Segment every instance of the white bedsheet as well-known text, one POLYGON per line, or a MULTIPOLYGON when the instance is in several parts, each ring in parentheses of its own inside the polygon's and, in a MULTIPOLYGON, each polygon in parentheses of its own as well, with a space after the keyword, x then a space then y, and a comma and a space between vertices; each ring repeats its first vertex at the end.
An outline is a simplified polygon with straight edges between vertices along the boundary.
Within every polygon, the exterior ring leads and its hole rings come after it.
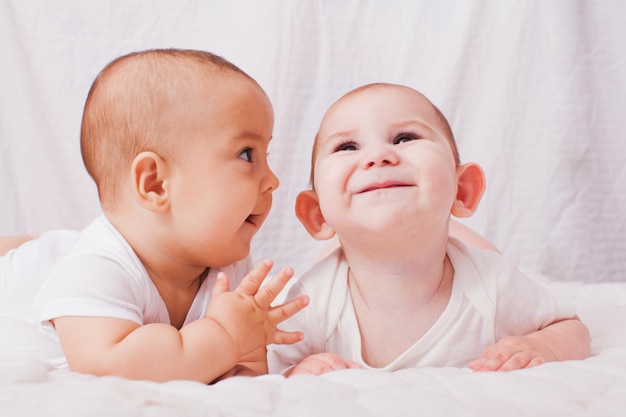
POLYGON ((571 417, 582 416, 599 417, 608 416, 623 417, 626 404, 626 284, 586 284, 565 282, 554 286, 556 293, 580 305, 581 318, 588 324, 593 337, 592 356, 586 360, 544 364, 536 368, 506 373, 473 373, 467 369, 449 368, 428 368, 404 370, 392 373, 361 370, 338 371, 320 376, 300 376, 285 378, 279 375, 268 375, 254 378, 234 377, 211 386, 185 381, 162 383, 127 380, 115 377, 96 377, 56 370, 42 362, 7 358, 0 359, 0 416, 14 417, 65 416, 225 416, 340 416, 344 417, 387 416, 522 416, 571 417))

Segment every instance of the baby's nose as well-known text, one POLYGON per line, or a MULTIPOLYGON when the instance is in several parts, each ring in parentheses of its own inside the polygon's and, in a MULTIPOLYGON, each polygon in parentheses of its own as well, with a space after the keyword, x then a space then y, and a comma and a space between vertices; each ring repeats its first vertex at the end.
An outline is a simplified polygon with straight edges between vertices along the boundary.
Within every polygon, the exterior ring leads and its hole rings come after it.
POLYGON ((280 183, 278 178, 271 169, 270 170, 268 166, 267 174, 264 178, 264 180, 262 188, 266 191, 275 191, 278 187, 280 183))
POLYGON ((363 165, 367 168, 376 166, 393 165, 397 164, 398 160, 397 154, 392 146, 377 146, 370 149, 365 153, 364 163, 363 165))

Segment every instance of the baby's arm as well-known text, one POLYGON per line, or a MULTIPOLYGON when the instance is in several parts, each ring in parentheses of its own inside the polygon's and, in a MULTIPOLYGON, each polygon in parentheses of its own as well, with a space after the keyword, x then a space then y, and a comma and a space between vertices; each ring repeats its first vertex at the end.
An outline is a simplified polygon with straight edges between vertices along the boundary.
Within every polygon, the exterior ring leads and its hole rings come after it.
POLYGON ((273 308, 271 304, 293 274, 292 269, 284 269, 266 285, 259 288, 272 266, 271 261, 265 261, 244 278, 235 291, 228 291, 228 279, 223 273, 214 286, 206 317, 193 321, 179 330, 167 324, 150 324, 142 326, 130 321, 116 318, 88 317, 60 317, 53 320, 71 370, 98 375, 116 375, 134 379, 145 379, 159 381, 178 379, 187 379, 210 382, 233 368, 246 356, 270 343, 295 343, 303 338, 300 332, 284 332, 276 328, 278 323, 295 314, 307 305, 308 300, 305 295, 273 308))
POLYGON ((16 248, 25 242, 33 239, 38 236, 32 235, 17 235, 13 236, 8 236, 0 237, 0 257, 10 250, 16 248))
POLYGON ((509 336, 486 348, 481 357, 471 362, 468 366, 475 371, 507 371, 533 367, 549 361, 577 360, 587 358, 590 353, 590 336, 587 327, 577 318, 568 319, 555 322, 539 330, 524 336, 509 336))
POLYGON ((267 356, 267 349, 265 346, 241 358, 239 363, 238 363, 231 369, 214 380, 213 383, 234 376, 256 376, 266 374, 268 373, 267 356))

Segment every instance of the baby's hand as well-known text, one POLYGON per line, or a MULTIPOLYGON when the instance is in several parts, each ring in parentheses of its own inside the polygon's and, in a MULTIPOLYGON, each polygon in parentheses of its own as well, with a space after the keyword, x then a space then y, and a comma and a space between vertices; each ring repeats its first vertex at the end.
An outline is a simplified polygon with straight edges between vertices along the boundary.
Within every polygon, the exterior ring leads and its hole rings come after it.
POLYGON ((528 336, 509 336, 486 348, 480 358, 473 361, 468 364, 469 368, 475 371, 508 371, 533 367, 549 361, 557 361, 556 355, 547 345, 532 337, 528 336))
POLYGON ((317 375, 336 370, 346 369, 363 368, 358 364, 351 361, 346 361, 334 353, 319 353, 308 356, 299 363, 286 372, 286 376, 309 374, 317 375))
POLYGON ((302 340, 303 336, 301 332, 286 332, 277 328, 277 324, 292 316, 304 308, 308 303, 308 296, 302 296, 278 306, 272 308, 271 304, 293 275, 293 270, 285 267, 280 273, 261 288, 261 284, 271 269, 273 264, 271 260, 265 260, 248 274, 234 291, 228 291, 229 285, 228 277, 221 272, 212 291, 212 297, 206 312, 206 317, 213 319, 221 325, 239 347, 242 356, 270 343, 285 344, 291 344, 302 340))

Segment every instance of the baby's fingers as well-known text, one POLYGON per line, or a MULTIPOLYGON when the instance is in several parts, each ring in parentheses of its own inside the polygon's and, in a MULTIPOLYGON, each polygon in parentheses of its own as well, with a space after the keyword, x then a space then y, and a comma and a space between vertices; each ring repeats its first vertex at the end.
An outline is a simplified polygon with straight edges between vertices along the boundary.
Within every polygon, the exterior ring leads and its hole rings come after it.
POLYGON ((303 333, 299 331, 289 332, 277 329, 272 336, 269 343, 278 344, 293 344, 301 341, 304 337, 303 333))
POLYGON ((271 269, 273 265, 273 261, 266 259, 254 268, 250 273, 245 276, 235 291, 241 293, 245 295, 254 296, 260 288, 261 284, 271 269))
POLYGON ((475 371, 496 371, 514 355, 514 353, 506 350, 498 350, 496 345, 492 345, 485 350, 481 356, 481 357, 469 363, 469 368, 475 371))
POLYGON ((493 353, 491 356, 484 356, 470 363, 469 367, 475 371, 508 371, 522 369, 529 366, 533 359, 530 353, 526 351, 513 352, 503 351, 493 353))
POLYGON ((501 365, 498 371, 509 371, 513 370, 522 369, 528 365, 530 361, 530 357, 525 352, 521 352, 514 355, 501 365))
POLYGON ((211 291, 211 297, 214 298, 219 295, 228 291, 230 286, 229 281, 229 277, 223 272, 218 272, 217 279, 211 291))
POLYGON ((350 361, 345 361, 335 353, 327 352, 325 353, 320 353, 309 356, 304 359, 291 370, 290 375, 305 374, 309 374, 320 375, 327 372, 339 370, 360 368, 360 365, 350 361))
POLYGON ((292 277, 294 273, 293 268, 287 267, 281 270, 278 275, 275 276, 254 295, 255 300, 258 305, 263 308, 268 308, 292 277))
POLYGON ((307 295, 302 295, 298 297, 281 305, 271 308, 268 314, 270 322, 276 325, 277 324, 289 318, 297 313, 309 304, 309 299, 307 295))

